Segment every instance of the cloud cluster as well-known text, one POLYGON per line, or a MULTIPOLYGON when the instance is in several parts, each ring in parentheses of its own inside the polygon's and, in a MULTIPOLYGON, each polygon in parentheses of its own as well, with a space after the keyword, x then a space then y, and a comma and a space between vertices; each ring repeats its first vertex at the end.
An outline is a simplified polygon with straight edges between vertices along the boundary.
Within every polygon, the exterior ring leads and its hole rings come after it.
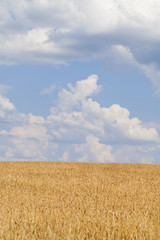
POLYGON ((26 115, 22 113, 17 112, 14 105, 7 98, 0 96, 0 121, 7 117, 12 120, 7 128, 3 127, 0 131, 0 160, 16 160, 66 161, 101 162, 154 162, 154 156, 160 149, 160 140, 156 128, 152 127, 145 127, 141 121, 137 118, 130 118, 130 113, 128 109, 124 108, 117 104, 107 107, 101 107, 99 103, 92 100, 92 96, 99 93, 101 87, 98 83, 98 75, 92 75, 85 79, 77 82, 75 86, 68 84, 68 89, 63 89, 59 92, 56 106, 52 107, 49 115, 46 119, 41 116, 35 116, 31 114, 26 115))
POLYGON ((98 79, 98 75, 90 75, 86 80, 78 81, 75 87, 69 85, 69 90, 62 89, 59 94, 57 107, 51 109, 51 113, 47 120, 48 124, 51 128, 51 131, 54 137, 60 140, 69 140, 73 142, 80 141, 84 141, 86 135, 92 134, 97 137, 100 137, 102 141, 107 142, 115 142, 119 139, 126 141, 145 141, 143 142, 150 141, 159 141, 159 137, 157 131, 153 128, 144 128, 141 122, 138 118, 129 118, 130 113, 127 108, 122 108, 119 104, 115 104, 108 108, 102 108, 98 102, 92 100, 90 96, 97 93, 101 89, 97 83, 98 79))
POLYGON ((56 0, 52 1, 44 0, 39 1, 35 0, 29 1, 25 0, 17 1, 6 0, 0 2, 1 15, 0 18, 0 64, 38 63, 55 64, 64 64, 71 61, 78 60, 90 60, 99 59, 105 61, 111 65, 118 65, 121 67, 128 65, 135 66, 142 70, 151 80, 157 91, 157 96, 159 96, 160 86, 159 75, 160 67, 159 63, 160 55, 160 16, 159 12, 160 6, 160 2, 156 0, 149 0, 133 1, 121 0, 117 1, 109 0, 107 2, 104 0, 81 1, 73 0, 56 0), (120 63, 119 59, 123 60, 120 63))

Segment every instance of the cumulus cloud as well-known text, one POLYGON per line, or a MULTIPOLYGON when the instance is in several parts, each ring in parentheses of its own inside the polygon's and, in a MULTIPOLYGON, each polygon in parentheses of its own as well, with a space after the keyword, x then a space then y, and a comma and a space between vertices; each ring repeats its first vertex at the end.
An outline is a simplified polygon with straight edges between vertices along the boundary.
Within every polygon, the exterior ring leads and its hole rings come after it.
POLYGON ((69 86, 69 90, 63 89, 59 94, 58 102, 57 107, 51 109, 51 113, 47 120, 50 127, 50 130, 54 137, 60 140, 64 141, 69 140, 73 142, 79 141, 83 141, 87 135, 94 134, 94 136, 99 137, 105 142, 116 142, 123 139, 123 141, 145 141, 143 142, 153 141, 157 142, 159 139, 158 133, 155 128, 147 128, 142 125, 141 121, 137 118, 129 118, 130 113, 127 108, 123 108, 119 105, 115 104, 108 108, 101 107, 99 103, 91 99, 90 96, 91 95, 98 92, 100 88, 97 83, 98 79, 98 75, 90 75, 87 80, 78 81, 75 87, 70 85, 69 86))
POLYGON ((46 136, 46 132, 47 132, 46 128, 42 126, 37 126, 33 125, 35 126, 28 126, 16 127, 12 128, 12 130, 10 132, 11 135, 20 137, 21 138, 38 138, 38 139, 42 137, 46 136))
POLYGON ((36 1, 38 0, 28 1, 24 0, 18 1, 5 0, 0 2, 1 15, 0 18, 0 40, 1 44, 0 49, 0 64, 40 63, 53 64, 65 64, 74 60, 89 60, 100 59, 107 62, 113 67, 114 65, 123 68, 127 65, 140 67, 151 80, 157 89, 157 96, 159 96, 159 82, 158 78, 160 69, 159 61, 160 55, 160 13, 159 15, 160 2, 156 0, 141 0, 141 3, 137 0, 133 1, 121 0, 117 1, 109 0, 106 2, 105 0, 79 1, 74 0, 36 1))
POLYGON ((36 141, 32 139, 23 139, 19 137, 14 137, 16 138, 10 139, 10 143, 9 147, 5 149, 4 158, 4 160, 19 161, 25 160, 30 161, 30 160, 35 161, 33 160, 40 161, 44 161, 48 160, 45 155, 45 153, 47 146, 47 142, 41 141, 36 141))
POLYGON ((74 87, 70 84, 68 84, 68 86, 69 90, 63 89, 59 92, 58 101, 58 109, 62 111, 66 111, 67 112, 74 107, 78 106, 81 102, 89 96, 97 93, 100 91, 101 87, 97 85, 98 76, 96 75, 92 75, 87 78, 89 79, 82 80, 77 82, 75 87, 74 87))
POLYGON ((159 144, 160 142, 159 136, 154 124, 151 127, 143 124, 138 118, 131 118, 129 110, 117 104, 112 105, 109 107, 101 107, 99 103, 91 98, 102 89, 98 82, 98 75, 92 75, 85 79, 77 82, 74 86, 68 83, 68 89, 63 89, 59 92, 56 105, 52 107, 49 116, 46 118, 29 114, 18 113, 13 105, 8 98, 0 96, 0 108, 2 113, 0 116, 1 120, 6 119, 11 119, 10 124, 7 128, 1 125, 0 134, 0 154, 2 160, 27 160, 56 161, 109 162, 154 162, 154 154, 157 154, 160 150, 159 144))
POLYGON ((93 136, 87 136, 86 139, 86 143, 77 145, 75 147, 75 152, 78 152, 82 154, 82 155, 78 160, 78 161, 83 162, 98 162, 103 163, 110 162, 114 162, 114 155, 113 157, 111 150, 112 152, 112 146, 100 143, 98 138, 97 138, 93 136))
POLYGON ((124 163, 145 163, 150 164, 148 163, 153 163, 154 159, 153 153, 157 151, 158 147, 153 146, 155 145, 150 145, 146 147, 146 145, 141 145, 137 146, 125 144, 124 145, 119 147, 115 152, 114 154, 115 162, 124 163))
POLYGON ((9 112, 15 110, 15 106, 11 103, 9 99, 0 95, 0 118, 5 118, 5 117, 8 111, 9 112))
POLYGON ((1 109, 2 109, 6 110, 11 111, 15 109, 14 105, 10 102, 8 98, 0 96, 0 103, 1 109))
POLYGON ((36 116, 31 114, 31 113, 29 114, 28 115, 28 119, 29 123, 33 125, 33 127, 36 123, 36 125, 39 124, 37 125, 41 124, 44 124, 45 123, 45 119, 41 116, 36 116))
POLYGON ((1 156, 3 156, 3 161, 6 160, 10 161, 10 160, 14 161, 25 160, 39 160, 43 161, 47 160, 46 152, 48 147, 49 141, 49 137, 47 134, 47 129, 43 126, 44 122, 45 121, 43 117, 39 116, 35 116, 31 114, 27 115, 23 115, 22 119, 21 114, 18 115, 20 118, 18 123, 17 120, 10 125, 10 130, 8 131, 4 130, 0 131, 1 138, 0 141, 0 146, 2 146, 1 152, 1 156))

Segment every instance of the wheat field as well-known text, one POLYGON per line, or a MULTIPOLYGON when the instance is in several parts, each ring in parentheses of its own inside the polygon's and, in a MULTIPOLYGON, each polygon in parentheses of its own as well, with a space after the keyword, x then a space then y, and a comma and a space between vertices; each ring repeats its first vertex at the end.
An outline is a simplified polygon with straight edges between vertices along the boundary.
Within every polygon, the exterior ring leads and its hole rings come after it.
POLYGON ((58 240, 82 240, 93 239, 128 240, 133 239, 156 240, 160 239, 160 165, 128 164, 109 164, 87 163, 38 162, 0 162, 0 239, 5 240, 42 240, 49 240, 53 239, 58 240))

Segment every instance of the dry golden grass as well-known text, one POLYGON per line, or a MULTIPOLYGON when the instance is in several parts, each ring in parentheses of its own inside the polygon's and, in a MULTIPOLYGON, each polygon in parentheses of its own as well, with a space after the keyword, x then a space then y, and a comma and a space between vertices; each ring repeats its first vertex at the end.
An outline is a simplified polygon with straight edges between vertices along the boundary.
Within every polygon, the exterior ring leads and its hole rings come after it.
POLYGON ((76 163, 70 163, 14 162, 6 163, 0 162, 0 239, 11 240, 33 240, 45 240, 55 239, 73 240, 96 239, 125 240, 134 239, 156 240, 160 239, 160 165, 117 164, 76 163))

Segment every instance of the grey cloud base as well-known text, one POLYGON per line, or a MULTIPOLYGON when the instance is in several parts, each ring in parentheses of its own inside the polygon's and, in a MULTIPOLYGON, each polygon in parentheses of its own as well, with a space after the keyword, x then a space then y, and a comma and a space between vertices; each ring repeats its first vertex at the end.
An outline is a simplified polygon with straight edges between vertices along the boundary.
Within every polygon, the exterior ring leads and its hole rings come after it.
POLYGON ((135 67, 143 71, 153 84, 156 90, 157 96, 160 96, 160 80, 159 82, 160 68, 159 62, 160 56, 160 16, 159 12, 160 6, 160 2, 156 0, 149 0, 133 1, 121 0, 117 1, 109 0, 107 1, 103 0, 81 1, 71 0, 37 1, 39 0, 28 1, 24 0, 18 1, 5 0, 0 2, 1 15, 0 16, 0 64, 19 64, 23 63, 52 64, 65 64, 71 61, 89 61, 97 59, 105 62, 107 60, 108 64, 114 65, 135 67))

